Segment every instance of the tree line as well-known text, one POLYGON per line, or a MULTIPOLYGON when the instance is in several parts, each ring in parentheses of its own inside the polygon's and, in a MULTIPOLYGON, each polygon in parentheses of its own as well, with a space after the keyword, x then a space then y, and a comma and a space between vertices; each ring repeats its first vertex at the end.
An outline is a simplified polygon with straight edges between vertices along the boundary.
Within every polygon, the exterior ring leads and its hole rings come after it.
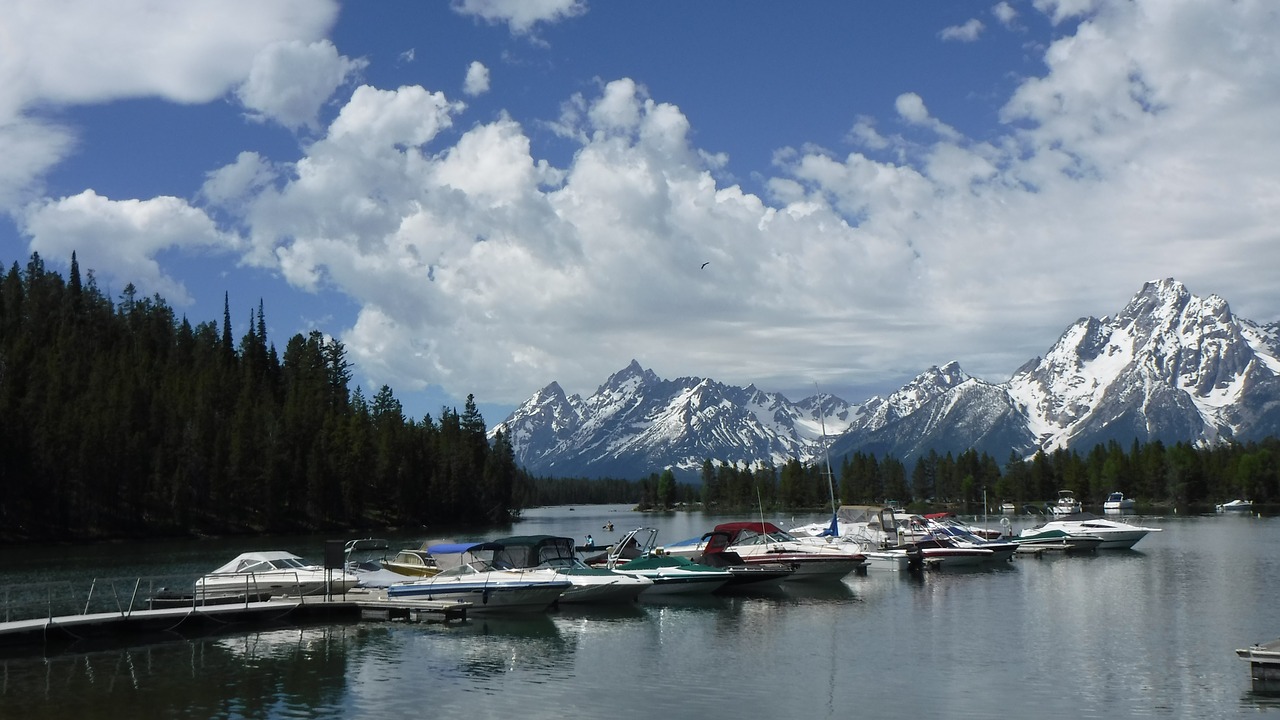
POLYGON ((0 282, 0 539, 17 540, 295 532, 504 522, 532 495, 532 480, 516 466, 510 442, 499 433, 491 443, 471 395, 462 411, 443 407, 438 418, 408 419, 390 387, 383 386, 370 398, 354 387, 343 343, 314 331, 289 338, 282 356, 268 339, 262 302, 236 343, 226 297, 221 326, 211 320, 193 325, 158 296, 141 298, 131 283, 116 300, 100 291, 91 271, 82 279, 74 253, 66 281, 34 253, 24 269, 15 262, 0 282))
POLYGON ((1127 449, 1115 441, 1095 447, 1083 455, 1069 448, 1037 453, 1028 460, 1012 452, 1002 467, 990 454, 969 450, 956 455, 930 452, 916 459, 909 474, 901 460, 862 453, 847 455, 829 475, 826 466, 790 460, 780 468, 768 462, 752 468, 704 460, 699 500, 709 509, 811 509, 836 504, 876 504, 885 502, 978 505, 1005 501, 1039 506, 1054 499, 1060 490, 1070 490, 1085 503, 1100 505, 1108 494, 1117 491, 1146 503, 1189 508, 1209 506, 1240 497, 1264 504, 1280 501, 1280 439, 1268 438, 1263 441, 1199 447, 1182 441, 1169 447, 1160 441, 1133 444, 1127 449))

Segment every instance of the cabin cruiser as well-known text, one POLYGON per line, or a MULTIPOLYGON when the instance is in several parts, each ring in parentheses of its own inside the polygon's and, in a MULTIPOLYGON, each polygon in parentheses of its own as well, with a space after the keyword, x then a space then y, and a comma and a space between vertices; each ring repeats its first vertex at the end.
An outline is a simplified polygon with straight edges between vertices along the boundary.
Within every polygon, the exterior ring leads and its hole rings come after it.
POLYGON ((327 569, 319 565, 309 564, 300 557, 287 551, 261 551, 244 553, 195 581, 195 597, 205 599, 215 596, 234 596, 343 594, 358 584, 358 577, 341 569, 327 569))
POLYGON ((530 535, 503 538, 496 540, 504 548, 495 555, 495 564, 524 569, 549 569, 570 582, 571 586, 563 591, 559 599, 560 603, 603 603, 630 602, 636 600, 639 594, 653 585, 653 581, 646 577, 625 574, 588 566, 576 555, 574 538, 546 535, 530 535))
POLYGON ((1076 513, 1071 515, 1057 517, 1038 526, 1024 530, 1021 534, 1024 537, 1033 532, 1048 530, 1059 530, 1071 535, 1083 535, 1096 537, 1102 540, 1096 549, 1129 549, 1149 533, 1161 532, 1161 528, 1144 527, 1098 517, 1089 513, 1076 513))
POLYGON ((1221 513, 1232 512, 1252 512, 1252 501, 1248 500, 1237 499, 1216 506, 1216 511, 1221 513))
POLYGON ((1112 492, 1107 496, 1103 506, 1104 512, 1116 512, 1120 511, 1133 510, 1135 506, 1135 502, 1133 498, 1126 498, 1122 492, 1112 492))
POLYGON ((1082 511, 1082 505, 1071 490, 1060 490, 1058 500, 1048 508, 1053 516, 1061 516, 1079 513, 1082 511))
POLYGON ((503 611, 542 611, 557 601, 563 592, 571 587, 571 582, 551 569, 514 569, 495 561, 496 554, 505 549, 500 543, 479 543, 449 543, 433 545, 427 549, 442 569, 437 575, 393 584, 387 587, 387 599, 417 599, 471 602, 469 613, 503 611))

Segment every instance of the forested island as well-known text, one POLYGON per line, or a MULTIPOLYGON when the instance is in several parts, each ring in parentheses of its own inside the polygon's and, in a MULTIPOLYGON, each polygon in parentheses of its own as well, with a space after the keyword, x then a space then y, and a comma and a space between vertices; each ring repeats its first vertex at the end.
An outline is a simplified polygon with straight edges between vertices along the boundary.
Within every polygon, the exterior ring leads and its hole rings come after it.
POLYGON ((236 340, 226 297, 222 321, 192 324, 158 296, 140 297, 131 284, 113 301, 98 288, 91 272, 82 278, 74 253, 66 280, 34 253, 23 269, 15 261, 0 281, 0 542, 456 527, 502 524, 532 505, 627 502, 643 509, 702 508, 723 512, 820 509, 836 503, 911 502, 951 503, 1042 502, 1069 488, 1088 503, 1116 490, 1150 503, 1188 509, 1242 497, 1264 504, 1280 500, 1280 442, 1273 438, 1257 443, 1196 447, 1187 443, 1097 446, 1085 455, 1067 449, 999 462, 985 454, 925 455, 908 467, 896 458, 861 454, 835 459, 835 468, 795 460, 747 468, 706 459, 697 485, 677 482, 671 471, 641 479, 535 478, 515 464, 511 443, 499 432, 491 440, 471 395, 462 410, 442 408, 438 418, 408 419, 390 387, 382 386, 370 398, 352 381, 342 342, 315 331, 290 337, 281 356, 268 338, 262 302, 236 340))

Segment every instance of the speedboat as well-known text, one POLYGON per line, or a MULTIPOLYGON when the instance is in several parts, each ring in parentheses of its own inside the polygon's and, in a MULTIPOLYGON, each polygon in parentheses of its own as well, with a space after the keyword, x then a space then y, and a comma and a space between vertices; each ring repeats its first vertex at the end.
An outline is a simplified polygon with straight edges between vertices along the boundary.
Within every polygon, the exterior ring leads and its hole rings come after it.
POLYGON ((495 564, 495 555, 504 549, 500 543, 478 543, 449 543, 430 546, 428 550, 442 568, 436 575, 393 584, 387 587, 387 599, 418 599, 471 602, 468 612, 543 611, 557 601, 563 592, 573 584, 555 571, 547 569, 512 569, 495 564))
POLYGON ((1075 534, 1059 529, 1046 529, 1038 527, 1024 529, 1021 534, 1010 539, 1018 546, 1018 552, 1037 553, 1048 551, 1069 554, 1093 553, 1103 543, 1102 539, 1091 535, 1075 534))
MULTIPOLYGON (((1072 515, 1058 517, 1029 530, 1060 530, 1072 535, 1084 535, 1096 537, 1102 540, 1096 549, 1129 549, 1149 533, 1160 532, 1160 528, 1144 527, 1098 517, 1089 513, 1077 513, 1072 515)), ((1024 530, 1022 534, 1026 535, 1028 530, 1024 530)))
MULTIPOLYGON (((837 580, 866 566, 866 558, 864 554, 822 544, 806 542, 784 531, 772 523, 761 521, 741 521, 717 524, 713 531, 725 533, 729 537, 727 550, 737 553, 746 564, 760 563, 764 564, 783 563, 791 565, 795 571, 788 580, 837 580)), ((687 541, 666 548, 667 551, 687 557, 701 554, 705 549, 705 543, 698 541, 687 541)))
POLYGON ((495 564, 526 569, 549 569, 570 582, 571 586, 563 591, 559 599, 560 603, 606 603, 629 602, 636 600, 639 594, 653 585, 653 581, 645 577, 624 574, 586 565, 576 554, 573 538, 546 535, 504 537, 496 541, 504 547, 495 556, 495 564))
POLYGON ((910 527, 909 518, 900 517, 893 507, 873 505, 841 505, 829 523, 814 523, 794 528, 789 531, 797 540, 810 544, 827 545, 849 552, 862 554, 865 558, 866 568, 899 571, 922 568, 923 555, 919 550, 903 545, 910 527))
POLYGON ((330 569, 305 562, 301 557, 286 551, 262 551, 244 553, 195 581, 195 591, 198 598, 233 595, 281 595, 296 596, 322 594, 344 594, 358 584, 359 579, 353 574, 341 569, 330 569))
POLYGON ((641 527, 630 531, 617 543, 611 546, 604 561, 605 567, 614 572, 646 578, 653 584, 642 592, 642 596, 681 594, 707 594, 717 591, 733 579, 733 573, 727 570, 697 563, 687 557, 672 555, 656 545, 657 529, 641 527))
POLYGON ((728 549, 731 539, 729 533, 713 531, 702 536, 702 554, 691 558, 694 562, 729 571, 733 576, 725 588, 740 589, 744 588, 755 589, 776 584, 788 578, 795 573, 795 568, 787 563, 748 563, 735 552, 728 549))
POLYGON ((1251 512, 1252 508, 1252 501, 1248 500, 1237 499, 1216 506, 1216 511, 1221 513, 1232 512, 1251 512))
POLYGON ((418 549, 402 549, 390 558, 384 560, 380 563, 384 569, 401 575, 415 577, 429 577, 439 573, 441 569, 437 564, 435 558, 429 553, 425 545, 418 549))
POLYGON ((1082 506, 1080 502, 1074 495, 1073 491, 1069 490, 1060 490, 1058 500, 1048 508, 1053 516, 1059 516, 1075 514, 1081 512, 1082 506))
POLYGON ((943 516, 935 518, 926 518, 926 522, 935 536, 947 540, 953 547, 991 550, 991 555, 988 559, 994 561, 1010 560, 1018 548, 1017 544, 1009 541, 984 537, 972 532, 970 528, 952 517, 943 516))
POLYGON ((1112 512, 1130 510, 1134 509, 1135 505, 1135 501, 1131 498, 1126 498, 1122 492, 1111 492, 1104 502, 1103 508, 1105 512, 1112 512))

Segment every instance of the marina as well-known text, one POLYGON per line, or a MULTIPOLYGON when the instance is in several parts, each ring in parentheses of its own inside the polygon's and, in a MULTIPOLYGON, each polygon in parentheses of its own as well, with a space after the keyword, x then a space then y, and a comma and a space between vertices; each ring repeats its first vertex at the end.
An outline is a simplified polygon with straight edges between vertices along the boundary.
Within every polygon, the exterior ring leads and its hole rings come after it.
MULTIPOLYGON (((1280 575, 1280 522, 1270 518, 1210 516, 1141 516, 1141 525, 1161 529, 1130 550, 1024 555, 986 566, 903 572, 871 568, 834 582, 789 582, 708 595, 641 595, 637 601, 602 606, 571 604, 513 616, 417 617, 371 598, 335 603, 308 596, 297 607, 336 615, 269 617, 228 627, 191 625, 189 632, 118 636, 112 643, 78 642, 0 656, 0 716, 31 718, 125 716, 142 701, 166 717, 363 718, 412 715, 429 706, 437 716, 688 718, 733 713, 829 718, 908 711, 962 718, 1236 717, 1280 707, 1274 695, 1258 690, 1238 650, 1256 645, 1263 651, 1280 632, 1280 611, 1271 600, 1280 575), (1052 701, 1063 677, 1072 677, 1072 703, 1052 701), (608 686, 608 694, 574 690, 608 686)), ((0 570, 0 583, 11 589, 86 577, 206 571, 243 552, 246 541, 34 550, 0 570)), ((693 513, 643 515, 618 507, 535 508, 516 525, 486 537, 551 535, 614 541, 625 529, 648 524, 669 538, 695 537, 722 520, 693 513), (601 532, 613 520, 617 533, 601 532)), ((324 538, 271 541, 309 558, 324 538)), ((822 521, 822 517, 774 518, 781 528, 822 521)), ((114 596, 100 580, 94 598, 113 605, 114 596)), ((417 547, 423 537, 393 538, 392 547, 417 547)), ((122 599, 132 591, 132 583, 117 583, 122 599)), ((1034 519, 1018 516, 1014 533, 1034 519)), ((72 616, 82 608, 55 609, 72 616)))

